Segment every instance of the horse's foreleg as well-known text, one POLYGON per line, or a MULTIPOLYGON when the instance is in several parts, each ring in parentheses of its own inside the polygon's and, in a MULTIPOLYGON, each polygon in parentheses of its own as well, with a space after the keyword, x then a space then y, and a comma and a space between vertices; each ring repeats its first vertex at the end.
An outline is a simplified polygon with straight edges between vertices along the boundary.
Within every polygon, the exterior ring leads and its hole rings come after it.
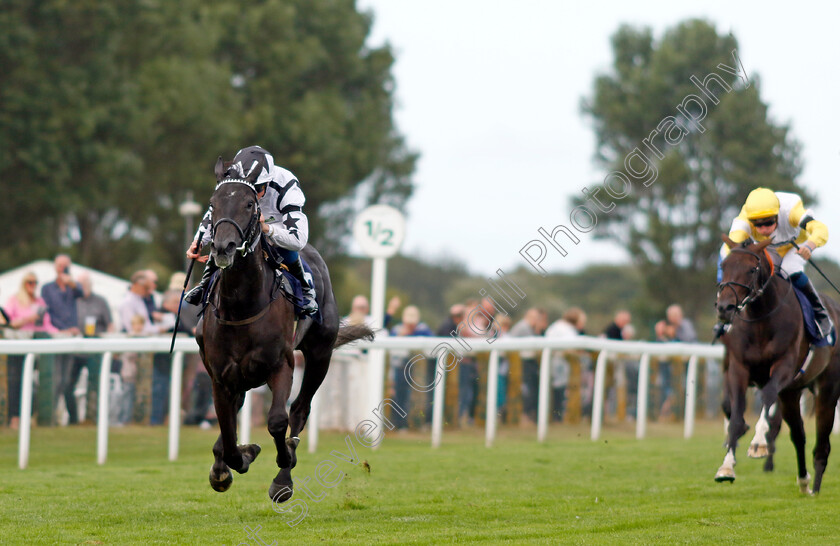
POLYGON ((715 482, 733 482, 735 478, 734 467, 736 463, 735 455, 738 439, 745 433, 747 428, 744 419, 744 413, 746 405, 746 391, 748 383, 748 372, 741 364, 730 360, 726 375, 725 384, 728 388, 728 396, 731 410, 728 430, 727 453, 715 476, 715 482))
POLYGON ((282 356, 284 362, 280 365, 280 370, 269 378, 268 385, 272 393, 272 403, 269 411, 267 424, 269 432, 273 437, 277 452, 276 462, 280 470, 270 486, 269 495, 274 502, 281 503, 291 498, 293 491, 293 484, 290 471, 296 461, 294 457, 294 449, 297 445, 295 440, 290 437, 288 445, 286 438, 289 421, 286 405, 292 385, 293 363, 292 350, 282 356))
POLYGON ((774 463, 775 443, 780 432, 782 421, 782 412, 777 408, 775 412, 771 412, 769 422, 770 428, 767 437, 768 456, 763 468, 764 472, 770 472, 774 470, 774 463))
POLYGON ((227 399, 228 393, 222 389, 214 382, 213 386, 214 402, 220 429, 220 435, 214 445, 213 450, 215 460, 210 473, 210 483, 214 490, 224 492, 229 488, 233 480, 229 467, 242 468, 242 456, 236 445, 236 412, 231 401, 227 399))
POLYGON ((771 431, 771 421, 777 420, 778 406, 775 402, 772 406, 763 405, 759 419, 756 425, 755 434, 751 442, 747 453, 750 458, 761 458, 768 457, 769 453, 769 435, 771 431))
POLYGON ((237 413, 244 401, 244 393, 235 394, 235 400, 230 400, 228 392, 217 387, 214 382, 214 403, 220 427, 220 435, 213 447, 215 461, 211 469, 210 476, 211 486, 217 491, 223 492, 229 488, 233 479, 229 469, 235 470, 240 473, 247 473, 251 462, 260 454, 260 448, 256 443, 237 447, 237 435, 236 428, 237 413))
POLYGON ((805 454, 805 444, 806 440, 804 424, 802 419, 799 401, 801 394, 801 390, 792 390, 780 394, 781 405, 782 413, 784 420, 789 426, 791 440, 795 448, 798 469, 797 474, 797 481, 801 491, 804 493, 808 493, 808 487, 809 477, 807 472, 805 454))

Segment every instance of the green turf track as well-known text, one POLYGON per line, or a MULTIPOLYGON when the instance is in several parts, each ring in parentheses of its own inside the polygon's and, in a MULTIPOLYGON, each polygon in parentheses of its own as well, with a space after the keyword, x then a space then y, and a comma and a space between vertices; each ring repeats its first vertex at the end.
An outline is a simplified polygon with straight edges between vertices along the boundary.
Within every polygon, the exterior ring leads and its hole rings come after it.
MULTIPOLYGON (((456 542, 567 544, 840 544, 840 462, 830 460, 822 494, 816 498, 802 496, 795 485, 793 449, 783 427, 775 474, 763 474, 760 461, 747 459, 742 444, 735 484, 716 484, 712 478, 723 457, 721 423, 699 423, 695 439, 683 440, 680 424, 651 425, 649 439, 636 441, 632 425, 606 426, 601 441, 591 442, 587 427, 552 427, 546 444, 536 444, 534 430, 502 429, 495 448, 485 449, 482 431, 446 432, 442 448, 431 450, 427 435, 388 436, 379 451, 357 446, 359 459, 368 461, 371 471, 337 460, 346 477, 319 502, 308 501, 309 515, 293 529, 285 523, 291 516, 274 512, 266 491, 276 471, 273 446, 264 429, 253 431, 264 452, 246 475, 236 475, 232 488, 222 495, 211 490, 207 478, 215 432, 187 428, 182 431, 181 457, 175 464, 166 461, 167 429, 139 427, 111 429, 109 461, 102 467, 95 465, 95 428, 34 429, 29 470, 17 470, 17 436, 8 429, 0 429, 0 544, 252 544, 243 528, 261 526, 259 535, 265 544, 294 544, 434 544, 456 542)), ((324 432, 318 454, 308 455, 302 442, 295 480, 314 477, 316 467, 334 449, 345 451, 342 435, 324 432)), ((808 460, 810 469, 814 424, 808 421, 808 460)), ((313 484, 313 495, 323 489, 313 484)))

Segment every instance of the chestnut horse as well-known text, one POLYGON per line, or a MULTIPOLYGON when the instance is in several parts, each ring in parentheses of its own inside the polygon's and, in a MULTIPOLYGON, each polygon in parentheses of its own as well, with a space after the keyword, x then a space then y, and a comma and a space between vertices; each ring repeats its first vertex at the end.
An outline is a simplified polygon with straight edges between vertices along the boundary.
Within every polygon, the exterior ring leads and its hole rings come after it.
MULTIPOLYGON (((829 436, 832 430, 837 402, 840 397, 840 356, 836 346, 812 349, 804 325, 802 310, 789 279, 776 273, 772 259, 767 249, 772 240, 756 243, 751 240, 738 244, 723 236, 732 253, 722 262, 723 278, 718 289, 716 304, 719 319, 731 326, 721 338, 727 349, 725 380, 731 412, 728 428, 727 454, 715 477, 717 482, 734 481, 735 452, 738 439, 748 430, 744 418, 746 390, 751 383, 761 390, 762 409, 753 446, 767 445, 760 438, 770 432, 779 411, 790 429, 791 438, 796 450, 799 488, 803 492, 819 492, 830 449, 829 436), (814 478, 812 491, 808 490, 809 480, 805 457, 805 431, 799 404, 801 392, 806 387, 815 388, 817 439, 813 454, 814 478)), ((828 310, 836 324, 840 324, 840 306, 823 295, 828 310)))
POLYGON ((260 452, 258 444, 237 446, 237 413, 242 406, 246 391, 267 384, 273 393, 267 424, 277 450, 276 462, 280 470, 269 488, 269 496, 277 503, 287 501, 293 494, 291 470, 296 465, 296 448, 310 412, 311 401, 326 375, 334 348, 357 339, 373 339, 373 332, 365 326, 339 327, 339 317, 327 267, 317 251, 309 244, 299 253, 311 267, 322 321, 318 323, 309 318, 297 323, 292 303, 280 295, 274 269, 265 259, 260 234, 260 208, 254 184, 258 171, 245 179, 231 178, 233 171, 226 172, 220 157, 215 170, 218 184, 211 199, 212 215, 211 257, 220 269, 219 277, 210 290, 207 308, 196 333, 201 356, 212 381, 213 397, 221 433, 213 448, 215 460, 210 473, 210 485, 218 492, 227 491, 233 480, 230 469, 244 474, 260 452), (290 395, 294 365, 293 352, 296 348, 301 350, 305 359, 305 369, 299 393, 288 414, 285 406, 290 395))

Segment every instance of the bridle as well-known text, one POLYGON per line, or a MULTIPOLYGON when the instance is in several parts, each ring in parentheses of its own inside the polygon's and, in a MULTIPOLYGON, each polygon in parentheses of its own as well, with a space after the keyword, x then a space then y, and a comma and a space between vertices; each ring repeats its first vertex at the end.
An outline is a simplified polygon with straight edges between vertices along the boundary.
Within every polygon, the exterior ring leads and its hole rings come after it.
MULTIPOLYGON (((757 264, 751 271, 752 276, 749 285, 735 281, 721 282, 718 286, 716 301, 719 300, 720 296, 724 289, 729 288, 733 293, 737 303, 734 315, 746 322, 754 322, 765 319, 777 311, 781 306, 785 298, 781 298, 776 307, 762 317, 751 319, 741 317, 740 314, 747 306, 760 298, 774 278, 775 274, 775 265, 766 247, 763 250, 765 257, 770 265, 771 269, 766 281, 759 287, 758 286, 761 269, 761 255, 742 247, 731 249, 732 253, 744 253, 756 258, 757 264), (739 297, 733 286, 744 288, 748 293, 739 303, 739 297)), ((793 285, 789 283, 791 290, 793 285)))
POLYGON ((258 192, 254 184, 246 180, 240 179, 227 179, 218 183, 214 191, 217 191, 220 186, 227 184, 242 184, 247 186, 253 190, 256 203, 256 208, 244 230, 240 226, 235 220, 225 217, 220 219, 211 225, 211 238, 215 238, 216 229, 220 224, 229 223, 233 225, 237 232, 242 242, 241 246, 237 247, 235 250, 240 252, 243 257, 254 250, 259 232, 259 222, 260 212, 259 199, 257 198, 258 192))

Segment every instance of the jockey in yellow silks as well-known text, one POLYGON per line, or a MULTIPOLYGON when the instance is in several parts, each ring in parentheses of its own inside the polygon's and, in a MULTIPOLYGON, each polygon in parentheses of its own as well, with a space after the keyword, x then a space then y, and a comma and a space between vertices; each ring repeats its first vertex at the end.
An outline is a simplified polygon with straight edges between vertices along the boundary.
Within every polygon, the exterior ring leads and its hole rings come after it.
MULTIPOLYGON (((794 240, 798 246, 798 251, 791 243, 768 247, 775 266, 789 276, 793 284, 803 292, 812 305, 821 337, 825 338, 831 334, 833 324, 818 293, 804 272, 806 262, 817 247, 824 246, 828 239, 828 230, 825 224, 815 219, 812 211, 805 208, 800 197, 794 193, 776 192, 766 188, 758 188, 750 192, 738 216, 733 220, 728 237, 734 242, 739 243, 751 238, 757 242, 771 239, 774 244, 794 240)), ((721 260, 729 254, 729 248, 724 244, 721 250, 721 260)), ((718 273, 718 281, 722 280, 720 267, 718 273)))

